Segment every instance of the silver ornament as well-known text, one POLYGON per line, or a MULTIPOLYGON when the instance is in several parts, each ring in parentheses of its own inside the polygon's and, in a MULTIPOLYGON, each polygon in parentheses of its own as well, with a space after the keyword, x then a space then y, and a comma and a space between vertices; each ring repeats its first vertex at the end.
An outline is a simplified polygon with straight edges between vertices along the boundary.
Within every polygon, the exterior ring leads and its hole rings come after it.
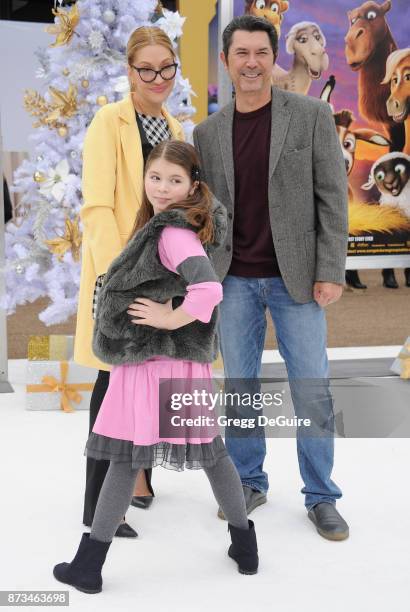
POLYGON ((21 264, 17 264, 15 268, 17 274, 22 274, 24 272, 24 268, 21 264))
POLYGON ((103 18, 104 22, 108 24, 112 24, 115 20, 115 13, 111 10, 108 9, 103 12, 103 18))
POLYGON ((43 159, 44 159, 42 155, 38 155, 36 159, 37 159, 38 162, 43 161, 43 159))
POLYGON ((72 159, 76 159, 77 157, 77 151, 73 150, 70 152, 70 156, 72 159))

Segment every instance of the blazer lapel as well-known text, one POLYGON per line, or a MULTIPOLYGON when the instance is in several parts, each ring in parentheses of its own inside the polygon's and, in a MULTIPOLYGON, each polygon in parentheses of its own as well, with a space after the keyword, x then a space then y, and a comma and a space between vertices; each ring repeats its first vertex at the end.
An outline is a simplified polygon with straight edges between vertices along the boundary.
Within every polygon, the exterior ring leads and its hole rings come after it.
POLYGON ((130 94, 120 102, 120 131, 121 143, 125 159, 138 204, 140 204, 141 196, 141 187, 143 183, 143 160, 141 142, 136 120, 134 108, 130 94))
POLYGON ((278 88, 274 87, 272 89, 272 109, 271 132, 271 142, 269 164, 269 180, 272 177, 279 159, 285 140, 291 117, 291 111, 286 107, 288 100, 278 88))
POLYGON ((234 170, 233 147, 233 119, 234 115, 235 101, 233 100, 230 104, 225 107, 221 112, 218 123, 218 131, 221 154, 228 188, 232 203, 234 205, 234 170))

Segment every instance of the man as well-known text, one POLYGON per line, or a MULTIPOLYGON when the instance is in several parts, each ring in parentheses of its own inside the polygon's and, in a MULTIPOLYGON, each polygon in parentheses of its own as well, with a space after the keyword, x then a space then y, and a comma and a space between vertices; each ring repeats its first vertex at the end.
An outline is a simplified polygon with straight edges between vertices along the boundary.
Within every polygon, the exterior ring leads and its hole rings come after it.
MULTIPOLYGON (((286 364, 296 415, 306 415, 307 403, 303 382, 310 378, 325 382, 325 399, 308 409, 325 425, 328 435, 297 436, 298 457, 308 515, 322 536, 336 541, 349 537, 348 525, 334 507, 342 492, 330 478, 333 465, 333 405, 328 386, 328 364, 326 350, 326 323, 324 307, 340 298, 343 290, 348 232, 347 225, 347 182, 344 163, 330 107, 326 102, 272 88, 271 76, 278 49, 277 35, 273 27, 265 20, 246 15, 234 19, 224 31, 221 58, 232 80, 236 95, 234 101, 195 128, 194 141, 201 158, 205 180, 214 194, 228 209, 228 233, 225 242, 214 254, 213 263, 223 284, 224 298, 220 308, 219 338, 226 379, 257 379, 260 375, 266 328, 266 307, 270 311, 275 327, 279 350, 286 364)), ((262 467, 266 451, 264 436, 233 436, 226 432, 226 445, 241 476, 248 512, 267 501, 268 478, 262 467)), ((224 518, 220 509, 217 516, 224 518)))

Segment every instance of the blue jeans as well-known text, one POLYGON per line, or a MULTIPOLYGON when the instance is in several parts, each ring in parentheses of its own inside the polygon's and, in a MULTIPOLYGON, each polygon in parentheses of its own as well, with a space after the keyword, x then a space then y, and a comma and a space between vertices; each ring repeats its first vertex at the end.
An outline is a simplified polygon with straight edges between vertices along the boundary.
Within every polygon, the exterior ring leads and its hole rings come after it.
MULTIPOLYGON (((315 301, 303 304, 295 302, 288 292, 281 277, 263 278, 249 278, 227 275, 223 282, 223 300, 221 304, 218 331, 221 352, 224 363, 225 378, 257 379, 260 375, 267 323, 265 312, 269 309, 275 328, 279 351, 286 364, 293 403, 296 416, 306 417, 307 408, 303 393, 299 392, 299 381, 307 379, 319 379, 325 382, 325 401, 314 407, 319 411, 322 421, 333 426, 333 401, 327 384, 329 373, 326 349, 326 321, 324 311, 315 301)), ((308 510, 319 502, 329 502, 335 504, 342 494, 341 490, 331 479, 334 451, 334 438, 331 434, 326 436, 297 436, 297 449, 300 473, 305 486, 300 490, 305 496, 305 505, 308 510)), ((226 446, 238 470, 243 484, 265 493, 269 486, 267 473, 262 470, 266 451, 265 436, 231 437, 226 430, 226 446)))

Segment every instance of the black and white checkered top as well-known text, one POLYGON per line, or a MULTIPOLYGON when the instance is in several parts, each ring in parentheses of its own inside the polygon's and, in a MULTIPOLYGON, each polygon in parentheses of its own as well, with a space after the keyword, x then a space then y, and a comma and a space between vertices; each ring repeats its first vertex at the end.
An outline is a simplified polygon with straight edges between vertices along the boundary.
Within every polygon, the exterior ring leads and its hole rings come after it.
MULTIPOLYGON (((148 141, 151 145, 153 147, 165 140, 172 139, 172 134, 168 124, 165 118, 146 115, 138 113, 139 118, 141 122, 148 141)), ((98 295, 103 285, 105 274, 104 274, 97 277, 93 295, 92 314, 92 318, 95 319, 98 297, 98 295)))
POLYGON ((92 313, 92 318, 95 319, 98 297, 100 291, 103 285, 105 274, 104 274, 97 277, 95 284, 93 296, 92 313))
POLYGON ((155 117, 138 113, 138 115, 141 121, 148 140, 153 147, 165 140, 172 138, 172 134, 170 129, 168 123, 164 117, 155 117))

